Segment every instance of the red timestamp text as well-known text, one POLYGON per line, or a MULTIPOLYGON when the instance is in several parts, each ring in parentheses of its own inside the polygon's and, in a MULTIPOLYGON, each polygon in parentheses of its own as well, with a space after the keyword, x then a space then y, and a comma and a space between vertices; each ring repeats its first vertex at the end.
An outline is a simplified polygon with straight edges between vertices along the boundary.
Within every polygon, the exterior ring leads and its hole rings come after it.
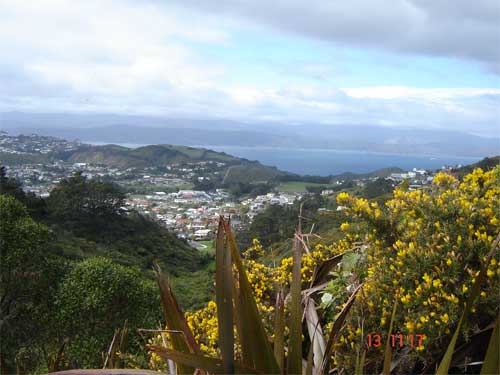
MULTIPOLYGON (((392 334, 388 337, 389 341, 389 345, 394 348, 406 346, 414 347, 418 347, 422 346, 424 338, 424 334, 410 334, 404 335, 400 333, 395 333, 397 334, 392 334)), ((366 342, 368 347, 379 347, 383 345, 383 339, 387 339, 387 336, 383 336, 374 332, 373 334, 367 334, 366 338, 366 342)))

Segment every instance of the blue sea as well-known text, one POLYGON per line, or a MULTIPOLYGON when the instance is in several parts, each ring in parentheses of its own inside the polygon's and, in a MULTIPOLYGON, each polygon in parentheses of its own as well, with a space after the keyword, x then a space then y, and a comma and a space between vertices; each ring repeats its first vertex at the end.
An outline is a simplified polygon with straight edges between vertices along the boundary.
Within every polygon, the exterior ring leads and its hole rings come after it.
MULTIPOLYGON (((478 161, 482 158, 472 157, 444 156, 440 155, 435 156, 425 155, 396 154, 369 152, 354 150, 350 151, 326 149, 297 149, 229 146, 207 146, 191 145, 195 147, 201 147, 218 151, 222 151, 234 156, 245 158, 251 160, 256 160, 266 165, 275 166, 282 170, 300 174, 319 175, 323 176, 339 174, 344 172, 365 173, 373 171, 377 169, 389 167, 398 167, 408 171, 414 168, 433 169, 438 169, 444 166, 466 165, 478 161)), ((144 144, 121 143, 122 146, 134 148, 144 146, 144 144)), ((88 142, 95 144, 104 144, 100 142, 88 142)))
POLYGON ((414 168, 438 169, 444 166, 466 165, 481 160, 481 158, 472 157, 413 155, 408 155, 355 151, 351 151, 324 149, 292 149, 218 146, 206 147, 218 151, 222 151, 232 155, 252 160, 257 160, 263 164, 279 167, 279 169, 300 174, 319 175, 323 176, 339 174, 345 172, 364 173, 387 167, 398 167, 408 171, 414 168))

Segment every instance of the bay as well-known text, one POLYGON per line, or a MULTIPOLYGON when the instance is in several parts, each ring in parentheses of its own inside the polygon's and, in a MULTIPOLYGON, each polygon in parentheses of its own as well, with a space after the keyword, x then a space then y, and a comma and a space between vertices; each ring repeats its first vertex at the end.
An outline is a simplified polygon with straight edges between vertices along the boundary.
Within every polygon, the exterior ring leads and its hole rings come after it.
POLYGON ((438 169, 444 166, 451 166, 471 164, 482 159, 475 157, 460 157, 456 156, 395 154, 368 152, 356 150, 349 151, 326 149, 294 149, 218 146, 204 146, 215 151, 222 151, 235 156, 258 161, 266 165, 275 166, 282 170, 300 174, 319 175, 323 176, 339 174, 344 172, 363 173, 371 172, 377 169, 391 167, 398 167, 405 170, 410 170, 414 168, 433 169, 438 169))
MULTIPOLYGON (((421 168, 429 170, 439 169, 444 166, 467 165, 483 159, 476 157, 466 157, 442 155, 423 155, 401 154, 381 153, 358 150, 306 149, 273 148, 261 147, 222 146, 190 145, 194 147, 199 147, 227 153, 231 155, 251 160, 256 160, 266 165, 275 166, 282 170, 294 173, 325 176, 339 174, 344 172, 361 173, 371 172, 378 169, 390 167, 398 167, 404 170, 410 170, 414 168, 421 168)), ((125 147, 134 148, 145 146, 147 144, 117 143, 125 147)), ((103 142, 87 142, 93 144, 106 144, 103 142)))

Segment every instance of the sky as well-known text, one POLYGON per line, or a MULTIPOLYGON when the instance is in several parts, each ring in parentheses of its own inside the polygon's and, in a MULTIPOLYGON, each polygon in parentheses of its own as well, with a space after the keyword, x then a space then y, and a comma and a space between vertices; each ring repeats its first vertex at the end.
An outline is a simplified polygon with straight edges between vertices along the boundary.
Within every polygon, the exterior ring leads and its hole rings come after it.
POLYGON ((0 111, 121 113, 204 119, 228 119, 246 122, 297 124, 375 125, 463 131, 490 137, 500 137, 500 2, 496 0, 354 0, 347 1, 297 0, 202 0, 0 0, 0 111))

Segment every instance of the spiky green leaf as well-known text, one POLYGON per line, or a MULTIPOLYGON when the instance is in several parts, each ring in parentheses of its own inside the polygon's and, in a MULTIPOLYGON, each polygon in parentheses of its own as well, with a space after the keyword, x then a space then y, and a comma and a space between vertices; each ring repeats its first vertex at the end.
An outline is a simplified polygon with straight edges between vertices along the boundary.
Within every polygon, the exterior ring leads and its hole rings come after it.
POLYGON ((493 330, 490 339, 488 347, 481 370, 481 375, 500 374, 500 316, 498 316, 493 330))
POLYGON ((290 328, 289 345, 289 353, 287 362, 288 374, 302 374, 302 313, 303 315, 302 307, 301 284, 301 267, 302 245, 299 237, 301 233, 296 233, 293 249, 293 257, 291 289, 290 315, 289 330, 290 328))
POLYGON ((392 312, 391 317, 388 333, 386 342, 386 346, 384 355, 383 372, 384 375, 389 375, 391 371, 392 354, 391 335, 393 330, 394 322, 396 314, 398 302, 398 295, 396 295, 396 296, 392 312))
POLYGON ((360 290, 364 284, 360 284, 353 292, 346 303, 341 311, 337 316, 335 320, 326 345, 325 352, 325 356, 323 360, 322 369, 323 373, 328 373, 330 362, 330 358, 333 352, 333 348, 342 327, 349 311, 353 304, 355 300, 357 294, 360 290))
POLYGON ((500 232, 492 246, 482 265, 478 275, 472 287, 468 298, 464 306, 464 309, 453 336, 442 359, 440 364, 436 373, 438 375, 444 375, 448 374, 456 344, 464 321, 466 320, 468 315, 481 291, 481 288, 487 278, 487 270, 491 260, 496 253, 500 240, 500 232))
POLYGON ((280 374, 280 369, 275 358, 262 321, 259 314, 256 302, 254 298, 251 286, 237 246, 232 234, 229 223, 221 218, 223 223, 227 242, 230 248, 232 258, 238 274, 238 280, 239 288, 237 289, 239 294, 239 299, 235 302, 239 303, 238 309, 244 322, 239 326, 243 329, 242 333, 248 341, 248 347, 243 349, 248 352, 243 355, 253 363, 251 367, 260 372, 271 374, 280 374))
POLYGON ((223 221, 219 220, 219 224, 216 241, 216 300, 217 308, 218 328, 219 344, 226 374, 230 374, 234 372, 234 344, 233 321, 232 280, 233 282, 231 254, 230 250, 225 246, 223 221))

